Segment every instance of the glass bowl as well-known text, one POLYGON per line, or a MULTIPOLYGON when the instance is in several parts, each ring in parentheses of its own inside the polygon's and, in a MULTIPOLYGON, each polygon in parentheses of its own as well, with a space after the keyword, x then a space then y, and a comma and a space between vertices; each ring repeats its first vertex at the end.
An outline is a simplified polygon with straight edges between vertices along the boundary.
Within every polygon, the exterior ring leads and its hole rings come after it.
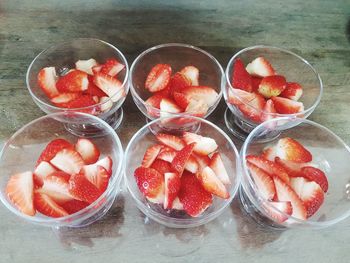
POLYGON ((130 77, 131 93, 135 103, 142 113, 146 116, 146 120, 153 120, 160 117, 185 114, 188 115, 188 113, 178 113, 176 114, 168 112, 162 114, 161 110, 150 105, 145 104, 145 101, 150 97, 151 93, 145 89, 145 81, 149 72, 153 66, 160 63, 171 65, 173 74, 179 71, 186 66, 192 65, 199 69, 199 84, 214 88, 218 95, 217 99, 208 109, 205 115, 200 117, 205 118, 211 114, 217 106, 222 96, 222 90, 225 85, 225 81, 224 72, 219 62, 209 53, 197 47, 185 44, 172 43, 155 46, 150 48, 141 53, 133 62, 130 69, 130 77))
POLYGON ((94 222, 103 216, 110 208, 120 190, 120 185, 122 177, 123 151, 121 143, 117 135, 111 127, 104 121, 94 116, 85 113, 61 112, 47 115, 32 121, 24 126, 8 139, 3 148, 0 155, 0 168, 1 172, 0 183, 0 198, 2 202, 9 210, 20 218, 28 222, 44 226, 55 227, 80 227, 88 225, 94 222), (56 218, 51 218, 37 213, 35 216, 29 216, 21 213, 6 196, 5 191, 6 185, 11 175, 21 172, 28 171, 33 171, 36 162, 42 151, 51 140, 59 138, 65 139, 73 143, 79 138, 67 130, 66 125, 70 123, 81 123, 92 122, 96 122, 100 123, 100 128, 104 130, 104 136, 90 138, 94 143, 98 145, 101 153, 101 157, 109 155, 112 159, 113 163, 112 173, 108 187, 104 193, 94 202, 85 208, 76 213, 64 217, 56 218))
MULTIPOLYGON (((323 90, 322 80, 316 70, 312 67, 308 61, 293 52, 278 47, 258 45, 246 48, 238 52, 230 59, 225 72, 227 85, 224 88, 223 94, 228 107, 225 113, 225 122, 227 127, 234 136, 244 141, 250 132, 260 123, 254 121, 242 113, 238 107, 230 103, 229 97, 229 93, 240 101, 249 109, 254 111, 258 114, 265 116, 265 120, 273 118, 284 117, 292 117, 307 118, 314 110, 320 102, 323 90), (233 68, 235 62, 239 57, 245 65, 261 55, 269 61, 279 75, 283 75, 288 82, 298 82, 303 88, 303 94, 299 101, 303 102, 304 106, 304 111, 294 114, 279 114, 277 113, 271 114, 255 108, 243 101, 239 94, 236 94, 233 89, 234 88, 231 84, 233 68)), ((261 136, 260 141, 266 141, 279 135, 275 133, 269 133, 270 138, 265 135, 261 136)))
POLYGON ((288 118, 284 117, 270 120, 261 124, 250 133, 241 150, 241 158, 243 174, 240 192, 240 198, 243 210, 247 213, 260 224, 277 228, 292 228, 297 227, 320 228, 328 227, 345 219, 350 215, 350 181, 348 173, 350 166, 350 148, 335 134, 327 128, 319 124, 309 120, 296 118, 288 118), (324 172, 327 176, 329 188, 324 197, 324 202, 318 211, 312 216, 306 220, 301 220, 297 218, 290 216, 274 207, 256 190, 257 188, 247 168, 246 159, 247 155, 254 154, 260 154, 265 147, 277 144, 278 138, 290 137, 298 141, 313 154, 313 158, 312 163, 324 172), (259 137, 261 133, 265 133, 267 126, 276 121, 288 121, 286 123, 292 123, 294 127, 290 129, 286 129, 283 125, 275 127, 280 133, 279 137, 268 143, 255 143, 255 139, 259 137), (284 223, 280 223, 268 214, 267 209, 287 219, 284 223))
POLYGON ((185 117, 173 116, 175 117, 168 117, 155 120, 147 124, 138 131, 131 139, 127 147, 125 157, 125 169, 124 176, 127 187, 138 208, 147 216, 155 221, 168 227, 179 228, 187 228, 199 226, 206 223, 218 217, 229 204, 237 193, 240 182, 240 162, 238 152, 235 146, 231 140, 222 130, 212 123, 200 118, 187 115, 188 123, 198 122, 195 127, 199 127, 196 133, 204 136, 208 136, 216 140, 217 145, 225 166, 230 178, 231 183, 227 188, 230 195, 230 199, 223 199, 214 197, 212 205, 198 217, 192 217, 184 213, 178 212, 175 210, 164 210, 162 205, 153 204, 147 200, 139 190, 134 175, 135 169, 140 166, 146 149, 150 146, 155 144, 157 140, 154 134, 162 132, 171 133, 175 135, 181 135, 183 130, 173 129, 173 124, 185 117), (169 127, 163 123, 172 123, 169 127))
MULTIPOLYGON (((73 40, 57 44, 48 48, 37 55, 28 68, 26 78, 27 87, 35 103, 47 114, 59 112, 72 112, 76 111, 88 113, 95 115, 102 119, 115 129, 119 126, 123 118, 123 114, 122 105, 129 90, 128 79, 129 70, 127 61, 122 52, 114 46, 101 40, 88 38, 78 38, 73 40), (80 108, 63 108, 55 106, 45 94, 39 86, 37 81, 37 77, 40 70, 45 67, 55 67, 58 76, 65 75, 69 69, 75 68, 75 62, 79 60, 85 60, 93 58, 99 63, 103 63, 110 58, 114 58, 125 66, 123 70, 118 74, 118 79, 122 82, 122 86, 125 94, 115 101, 114 97, 120 96, 116 93, 113 97, 91 106, 80 108), (99 109, 112 107, 106 111, 102 111, 99 109)), ((82 127, 72 127, 72 130, 76 130, 77 135, 82 127)), ((95 133, 100 132, 91 127, 91 133, 95 133)))

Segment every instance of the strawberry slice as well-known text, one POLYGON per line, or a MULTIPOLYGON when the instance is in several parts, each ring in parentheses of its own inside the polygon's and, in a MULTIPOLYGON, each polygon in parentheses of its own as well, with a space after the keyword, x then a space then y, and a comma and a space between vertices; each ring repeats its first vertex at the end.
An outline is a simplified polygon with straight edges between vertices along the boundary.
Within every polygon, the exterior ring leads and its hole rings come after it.
POLYGON ((185 170, 186 170, 194 174, 198 172, 199 165, 197 160, 192 154, 188 159, 186 163, 185 164, 185 168, 184 166, 185 170))
POLYGON ((34 173, 34 181, 35 185, 40 186, 42 186, 43 182, 43 179, 47 177, 49 175, 56 171, 56 169, 49 163, 45 161, 43 161, 35 168, 34 173))
MULTIPOLYGON (((274 160, 275 162, 276 152, 275 147, 268 147, 264 149, 261 155, 261 157, 268 160, 273 162, 274 160)), ((288 170, 286 169, 285 169, 288 174, 289 174, 288 170)))
POLYGON ((145 84, 145 88, 151 92, 155 92, 165 89, 168 84, 169 83, 172 71, 171 66, 167 64, 156 64, 150 71, 146 79, 145 84))
POLYGON ((190 81, 190 85, 193 86, 198 86, 199 84, 199 69, 194 66, 186 66, 179 72, 182 74, 190 81))
POLYGON ((276 117, 276 113, 277 113, 272 100, 270 99, 268 100, 267 100, 265 105, 263 109, 262 120, 262 121, 266 121, 272 119, 276 117))
POLYGON ((316 183, 307 181, 305 178, 301 177, 291 178, 291 185, 302 201, 306 209, 307 213, 307 218, 311 217, 320 207, 323 204, 324 200, 324 193, 321 187, 316 183))
POLYGON ((56 218, 66 216, 68 215, 68 212, 47 195, 39 192, 35 192, 34 195, 34 203, 36 210, 42 214, 47 216, 56 218))
POLYGON ((289 214, 289 216, 292 215, 293 211, 293 208, 291 202, 287 201, 288 202, 268 202, 268 204, 270 204, 276 208, 280 211, 286 214, 288 214, 286 215, 284 215, 270 208, 267 204, 263 203, 263 206, 268 214, 275 220, 280 223, 281 223, 287 220, 289 214))
POLYGON ((62 139, 54 139, 48 144, 39 157, 36 163, 36 167, 43 161, 44 161, 48 162, 55 157, 57 153, 63 149, 74 149, 74 146, 66 140, 62 139))
POLYGON ((303 202, 291 187, 283 181, 278 176, 274 176, 273 179, 275 184, 277 199, 279 201, 287 201, 291 202, 293 210, 292 215, 294 217, 299 219, 306 220, 307 216, 307 211, 303 203, 303 202))
POLYGON ((94 84, 98 87, 106 94, 110 97, 113 102, 117 102, 120 99, 126 96, 125 90, 124 90, 122 82, 115 78, 106 74, 99 72, 94 75, 94 84))
POLYGON ((243 63, 241 59, 239 58, 237 58, 234 63, 233 67, 232 78, 232 86, 237 89, 240 89, 248 92, 252 92, 252 78, 248 72, 247 72, 243 63))
POLYGON ((230 196, 224 185, 218 178, 213 170, 208 166, 203 169, 201 173, 197 174, 197 176, 205 190, 212 194, 224 199, 228 199, 230 196))
POLYGON ((219 95, 218 94, 213 88, 205 86, 191 86, 183 89, 182 92, 188 101, 194 100, 198 101, 202 101, 208 105, 208 107, 209 107, 215 104, 217 100, 219 95))
POLYGON ((275 71, 269 62, 263 57, 259 57, 255 59, 252 62, 247 65, 246 69, 250 75, 251 75, 259 77, 265 77, 275 75, 275 71))
POLYGON ((173 202, 172 207, 172 209, 179 210, 184 210, 183 205, 179 199, 180 198, 176 197, 173 202))
POLYGON ((115 76, 125 68, 125 65, 124 65, 116 60, 117 59, 112 58, 107 60, 106 61, 102 66, 99 72, 113 77, 115 76))
POLYGON ((175 157, 177 153, 178 152, 174 150, 170 150, 168 151, 164 151, 160 152, 158 156, 157 157, 158 159, 171 163, 175 157))
POLYGON ((148 98, 145 102, 145 104, 151 106, 155 108, 160 109, 160 104, 163 98, 167 98, 163 95, 161 94, 157 94, 157 93, 148 98))
POLYGON ((102 65, 97 65, 93 67, 92 66, 92 70, 93 74, 99 73, 101 71, 102 67, 102 65))
POLYGON ((267 173, 262 169, 261 169, 257 166, 247 161, 247 165, 251 175, 257 187, 264 199, 268 200, 272 200, 275 196, 276 192, 273 180, 269 174, 267 173))
POLYGON ((228 101, 229 103, 237 106, 241 105, 245 103, 248 104, 256 98, 254 97, 256 97, 254 93, 252 93, 239 89, 231 89, 231 87, 228 91, 228 101))
POLYGON ((60 94, 59 93, 56 87, 56 81, 57 77, 55 67, 45 67, 39 71, 37 79, 39 87, 43 90, 43 91, 49 98, 53 98, 60 94))
POLYGON ((310 166, 305 166, 300 168, 300 172, 298 175, 301 177, 303 177, 310 181, 314 181, 315 183, 319 184, 322 189, 325 193, 328 191, 328 181, 326 176, 324 172, 321 170, 317 168, 310 166))
POLYGON ((100 190, 101 193, 105 191, 107 189, 110 177, 110 173, 108 173, 106 169, 99 165, 94 164, 90 165, 87 165, 83 166, 80 172, 80 173, 84 174, 87 179, 100 190))
MULTIPOLYGON (((89 107, 94 105, 97 103, 92 96, 88 95, 83 95, 71 101, 70 101, 65 104, 65 108, 76 109, 80 108, 89 107)), ((80 112, 93 113, 97 110, 95 109, 88 109, 84 110, 79 110, 80 112)))
POLYGON ((278 164, 276 163, 263 158, 263 157, 252 155, 248 155, 246 158, 247 162, 253 164, 263 170, 271 176, 275 175, 276 176, 280 177, 285 183, 289 184, 289 178, 288 174, 284 168, 278 164))
POLYGON ((311 162, 312 160, 312 154, 297 141, 289 137, 286 137, 279 140, 276 146, 276 156, 284 160, 296 162, 301 163, 311 162))
POLYGON ((75 64, 76 69, 88 73, 86 74, 92 75, 94 74, 92 70, 92 68, 98 65, 98 64, 95 59, 91 58, 87 60, 78 60, 75 64))
MULTIPOLYGON (((211 159, 206 155, 200 155, 193 153, 192 155, 196 160, 198 164, 198 172, 201 172, 205 167, 210 166, 211 159)), ((212 168, 214 167, 211 167, 214 171, 216 171, 212 168)))
POLYGON ((156 170, 151 168, 140 167, 135 170, 134 174, 136 182, 140 191, 142 192, 145 197, 150 198, 157 198, 158 194, 163 194, 164 196, 164 176, 161 174, 156 170))
POLYGON ((95 163, 95 165, 99 165, 105 168, 108 173, 111 174, 112 174, 112 170, 113 162, 110 156, 106 156, 108 157, 105 157, 99 160, 99 161, 95 163))
POLYGON ((183 111, 174 101, 168 98, 163 98, 160 103, 160 116, 162 117, 166 117, 170 115, 169 113, 179 113, 183 111))
POLYGON ((171 172, 171 168, 170 163, 161 159, 155 159, 150 167, 156 170, 161 174, 164 175, 166 173, 171 172))
POLYGON ((78 200, 73 199, 60 205, 68 214, 73 214, 87 207, 89 204, 85 202, 78 200))
POLYGON ((199 101, 195 100, 191 100, 189 104, 187 106, 185 110, 185 112, 189 113, 194 116, 200 117, 204 117, 207 114, 208 110, 208 106, 205 102, 201 100, 199 101))
POLYGON ((187 145, 177 153, 171 163, 171 166, 174 171, 176 171, 179 176, 181 176, 185 168, 185 166, 190 157, 195 146, 195 143, 192 143, 187 145))
POLYGON ((85 94, 89 94, 87 95, 102 97, 107 96, 107 94, 101 90, 101 89, 94 84, 94 76, 88 76, 89 82, 88 88, 85 92, 85 94))
POLYGON ((11 176, 6 186, 6 195, 17 208, 18 210, 27 215, 31 216, 35 216, 35 210, 33 204, 33 189, 34 185, 33 180, 33 176, 32 172, 27 172, 19 173, 11 176))
POLYGON ((59 92, 63 93, 70 92, 79 92, 87 90, 89 82, 87 73, 79 70, 72 70, 65 75, 59 78, 56 84, 56 86, 59 92))
POLYGON ((269 98, 275 96, 279 96, 283 91, 286 87, 286 82, 287 84, 285 77, 279 75, 276 75, 272 76, 268 76, 263 78, 259 86, 258 91, 258 92, 266 98, 269 98))
POLYGON ((286 171, 291 177, 300 177, 301 175, 301 169, 304 165, 308 165, 304 163, 298 163, 290 161, 284 160, 276 156, 275 157, 275 162, 283 167, 286 171))
POLYGON ((147 168, 151 167, 152 163, 154 162, 158 155, 160 151, 163 147, 162 145, 153 145, 148 148, 145 153, 142 162, 142 166, 147 168))
POLYGON ((299 102, 291 100, 286 98, 278 97, 272 97, 271 99, 273 100, 276 111, 281 114, 293 114, 298 113, 304 111, 304 106, 302 102, 299 102))
POLYGON ((51 101, 54 105, 63 108, 68 108, 68 103, 80 97, 81 95, 82 94, 77 92, 73 93, 69 92, 70 93, 62 93, 52 98, 51 101))
POLYGON ((248 104, 249 105, 245 104, 238 105, 239 110, 241 111, 243 115, 255 122, 260 123, 262 120, 262 111, 264 110, 266 102, 264 98, 264 97, 259 94, 252 93, 252 98, 249 102, 248 104))
POLYGON ((79 138, 77 141, 76 145, 75 143, 75 149, 81 156, 86 164, 91 164, 97 162, 99 158, 100 154, 100 152, 98 148, 91 140, 84 138, 79 138))
POLYGON ((292 100, 297 101, 299 100, 303 93, 303 91, 302 87, 299 83, 293 82, 287 82, 286 88, 284 90, 280 95, 282 97, 287 98, 292 100))
POLYGON ((103 192, 101 191, 92 183, 85 177, 84 173, 77 173, 72 175, 69 181, 69 192, 75 199, 86 202, 90 204, 97 200, 103 192))
POLYGON ((37 192, 44 194, 50 197, 54 201, 59 204, 69 201, 73 199, 72 195, 68 192, 69 185, 68 181, 64 178, 59 176, 49 175, 43 180, 43 184, 42 188, 38 189, 37 192))
POLYGON ((184 172, 181 178, 181 186, 178 195, 180 201, 183 205, 183 209, 192 217, 197 217, 201 215, 212 203, 212 195, 205 190, 200 182, 192 173, 184 172))
POLYGON ((262 80, 262 78, 260 77, 256 77, 252 76, 252 91, 250 92, 258 92, 259 86, 262 80))
POLYGON ((179 72, 178 71, 175 75, 170 78, 169 85, 168 84, 169 90, 169 95, 172 96, 177 92, 177 93, 181 93, 181 91, 185 88, 189 86, 191 86, 191 80, 189 79, 183 74, 179 72))
POLYGON ((218 153, 220 152, 216 152, 212 155, 209 166, 214 172, 218 178, 223 184, 227 185, 231 183, 228 175, 223 162, 220 154, 218 153))
POLYGON ((193 151, 198 154, 203 155, 207 155, 215 151, 218 147, 214 139, 207 137, 202 136, 197 134, 188 132, 184 132, 183 137, 183 138, 186 143, 186 144, 190 144, 195 143, 195 145, 193 151))
POLYGON ((106 96, 107 97, 102 97, 100 98, 99 103, 101 103, 100 108, 102 112, 107 112, 113 107, 113 103, 110 98, 106 96))
POLYGON ((55 171, 49 175, 52 176, 58 177, 68 182, 70 178, 70 174, 68 174, 62 171, 55 171))
POLYGON ((175 198, 176 198, 179 191, 180 190, 181 182, 180 176, 176 173, 165 173, 164 176, 165 185, 164 189, 165 193, 164 204, 164 209, 172 209, 173 202, 175 198))
POLYGON ((174 100, 178 106, 182 108, 184 111, 187 108, 190 102, 184 94, 180 92, 174 92, 173 95, 174 100))
POLYGON ((60 170, 72 175, 72 174, 79 173, 80 169, 84 166, 84 162, 80 154, 73 150, 69 149, 64 149, 60 151, 56 154, 56 156, 49 162, 53 165, 60 170))
POLYGON ((177 151, 181 150, 186 145, 184 141, 180 138, 176 136, 168 134, 162 133, 160 133, 156 135, 157 140, 164 145, 169 147, 177 151))

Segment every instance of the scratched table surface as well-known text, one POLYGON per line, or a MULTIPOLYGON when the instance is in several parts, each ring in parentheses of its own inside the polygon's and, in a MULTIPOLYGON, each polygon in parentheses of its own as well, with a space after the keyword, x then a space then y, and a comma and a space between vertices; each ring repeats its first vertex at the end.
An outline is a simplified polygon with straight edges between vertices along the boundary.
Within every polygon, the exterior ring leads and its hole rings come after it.
MULTIPOLYGON (((294 51, 307 59, 319 71, 324 83, 324 93, 320 104, 310 118, 330 128, 350 144, 350 0, 330 1, 305 0, 275 1, 268 0, 224 1, 143 1, 139 0, 121 1, 114 0, 100 1, 83 0, 47 1, 33 0, 24 1, 12 0, 1 0, 0 6, 0 138, 2 142, 23 125, 44 114, 32 101, 25 84, 25 73, 32 59, 44 48, 61 41, 78 37, 95 37, 111 43, 123 51, 130 64, 140 51, 157 44, 171 42, 189 43, 211 52, 225 67, 230 57, 239 50, 245 47, 258 44, 276 45, 294 51)), ((91 226, 79 229, 53 229, 32 225, 20 220, 0 205, 0 262, 199 262, 350 262, 350 219, 326 230, 295 230, 279 231, 262 228, 241 212, 237 199, 215 220, 203 226, 191 229, 179 230, 166 228, 145 217, 137 208, 127 191, 123 191, 105 217, 91 226)), ((135 106, 130 93, 124 105, 125 119, 118 133, 125 148, 132 135, 145 123, 145 119, 135 106)), ((210 118, 227 132, 222 119, 226 104, 222 101, 210 118)), ((235 141, 239 149, 241 143, 235 141)))

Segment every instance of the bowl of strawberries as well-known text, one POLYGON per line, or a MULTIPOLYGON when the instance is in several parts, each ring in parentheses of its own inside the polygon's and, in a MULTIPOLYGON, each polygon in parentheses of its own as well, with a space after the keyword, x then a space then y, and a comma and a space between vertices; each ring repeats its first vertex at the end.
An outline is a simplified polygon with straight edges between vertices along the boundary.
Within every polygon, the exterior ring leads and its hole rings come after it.
MULTIPOLYGON (((244 49, 235 54, 230 60, 226 69, 226 80, 227 84, 224 90, 224 97, 228 107, 225 113, 225 119, 226 125, 231 132, 237 137, 244 140, 253 129, 262 122, 279 117, 291 117, 306 118, 312 113, 319 103, 322 95, 323 87, 321 79, 316 70, 304 59, 298 55, 288 50, 270 46, 252 46, 244 49)), ((263 135, 258 139, 261 141, 272 139, 279 134, 269 132, 270 139, 263 135)), ((270 131, 274 128, 270 126, 270 131)))
MULTIPOLYGON (((91 114, 99 117, 104 120, 114 128, 119 126, 123 117, 122 105, 128 92, 128 64, 122 52, 112 45, 101 40, 95 39, 81 38, 54 45, 43 51, 33 60, 28 69, 26 79, 28 89, 35 103, 47 114, 64 111, 69 112, 76 111, 91 114)), ((83 134, 84 132, 99 133, 98 128, 95 132, 93 126, 86 124, 85 126, 73 127, 77 133, 83 134)))
POLYGON ((1 176, 0 181, 1 186, 0 197, 3 204, 12 212, 21 218, 29 222, 45 226, 56 227, 81 227, 91 224, 103 216, 109 209, 118 193, 122 175, 123 152, 120 140, 112 128, 99 118, 85 113, 61 112, 46 115, 31 122, 23 127, 7 140, 1 152, 0 161, 1 176), (91 122, 98 122, 103 129, 104 136, 94 137, 82 137, 74 135, 66 129, 65 124, 73 122, 79 124, 91 122))
POLYGON ((168 227, 181 228, 195 227, 206 223, 218 217, 232 200, 237 192, 240 181, 240 165, 238 151, 228 136, 217 126, 203 119, 192 116, 187 116, 191 122, 199 122, 199 128, 196 132, 171 129, 178 119, 183 120, 184 116, 173 116, 155 120, 147 124, 136 133, 128 144, 125 155, 125 169, 124 176, 129 192, 135 201, 139 209, 148 217, 168 227), (171 123, 169 128, 159 124, 159 122, 171 123))
POLYGON ((171 43, 169 44, 164 44, 150 48, 140 54, 133 63, 130 69, 130 77, 131 93, 135 103, 148 120, 153 120, 160 117, 165 117, 177 114, 185 114, 205 118, 215 109, 221 98, 221 90, 224 86, 225 82, 223 70, 220 64, 212 55, 201 49, 193 46, 184 44, 171 43))
POLYGON ((344 219, 350 215, 349 190, 349 179, 348 174, 350 159, 350 149, 340 138, 327 128, 310 120, 294 118, 277 118, 262 123, 251 132, 244 144, 241 151, 241 158, 243 171, 242 184, 240 191, 240 199, 244 210, 255 219, 258 223, 278 228, 308 227, 317 228, 322 228, 330 226, 344 219), (286 129, 283 125, 275 126, 281 134, 270 142, 256 144, 254 139, 265 133, 268 126, 273 122, 283 121, 288 125, 293 124, 294 128, 286 129))

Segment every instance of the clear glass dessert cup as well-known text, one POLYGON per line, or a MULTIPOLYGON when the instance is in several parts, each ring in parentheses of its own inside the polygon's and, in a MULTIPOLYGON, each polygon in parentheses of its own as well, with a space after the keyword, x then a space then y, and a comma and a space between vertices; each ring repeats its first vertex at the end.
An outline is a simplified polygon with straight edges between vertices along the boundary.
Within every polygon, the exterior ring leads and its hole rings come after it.
MULTIPOLYGON (((282 117, 299 118, 307 118, 314 110, 320 102, 323 91, 323 85, 320 76, 310 63, 300 56, 290 51, 281 48, 259 45, 246 48, 236 53, 230 60, 227 66, 225 74, 226 78, 226 85, 223 91, 223 96, 228 107, 225 112, 224 118, 227 127, 234 136, 244 141, 252 130, 261 123, 255 122, 245 115, 237 106, 230 103, 229 98, 229 92, 239 100, 248 109, 256 112, 262 116, 264 115, 266 119, 282 117), (288 82, 298 82, 303 88, 303 94, 299 101, 304 103, 304 111, 294 114, 288 114, 268 113, 254 107, 246 103, 239 95, 234 92, 232 84, 232 76, 234 63, 238 58, 241 59, 245 66, 256 58, 262 56, 268 60, 279 75, 283 75, 288 82)), ((269 132, 269 137, 263 134, 261 136, 260 141, 265 142, 279 135, 278 134, 269 132)))
POLYGON ((183 131, 176 128, 172 130, 173 124, 177 122, 176 120, 183 120, 184 116, 175 116, 154 120, 143 127, 132 137, 127 147, 125 155, 125 165, 124 176, 127 187, 138 208, 147 216, 155 221, 168 227, 177 228, 187 228, 199 226, 207 223, 219 216, 230 203, 236 194, 238 190, 240 183, 241 172, 239 156, 237 149, 229 137, 218 127, 210 122, 200 118, 191 116, 187 116, 188 122, 199 127, 197 134, 210 137, 214 139, 218 145, 218 149, 220 153, 227 171, 229 175, 231 183, 227 189, 230 195, 230 199, 224 199, 213 197, 213 204, 198 217, 192 217, 188 215, 183 211, 171 210, 165 210, 162 205, 149 202, 140 191, 138 187, 134 176, 134 172, 137 167, 141 166, 142 160, 145 152, 148 147, 157 143, 154 133, 170 132, 175 135, 181 135, 183 131), (164 127, 164 123, 171 123, 169 128, 164 127), (162 122, 162 126, 158 124, 162 122))
POLYGON ((350 166, 350 148, 335 134, 327 128, 319 124, 309 120, 297 118, 289 118, 285 117, 270 120, 259 125, 250 133, 242 148, 240 153, 242 165, 242 181, 239 196, 242 210, 252 217, 258 224, 279 229, 302 227, 311 228, 323 228, 331 226, 350 216, 350 181, 348 173, 350 166), (256 185, 248 170, 246 160, 247 155, 254 154, 261 154, 262 150, 269 145, 275 145, 279 139, 284 137, 290 137, 298 141, 307 149, 312 153, 313 157, 312 163, 324 172, 327 176, 329 188, 327 192, 324 196, 324 202, 316 213, 305 221, 288 215, 270 204, 261 194, 257 189, 256 185), (272 141, 268 143, 255 143, 255 141, 260 135, 266 133, 266 128, 274 122, 282 122, 286 123, 279 126, 275 126, 280 135, 272 141), (268 210, 273 212, 283 218, 288 218, 282 223, 277 221, 269 214, 268 210), (291 123, 293 128, 288 129, 282 126, 290 126, 291 123))
POLYGON ((173 43, 169 43, 152 47, 141 53, 133 62, 130 69, 130 79, 131 93, 134 101, 138 108, 146 117, 146 121, 153 120, 162 117, 178 115, 188 115, 188 113, 162 113, 161 110, 145 103, 145 101, 153 94, 145 89, 145 80, 152 67, 158 64, 170 64, 173 70, 173 74, 179 71, 186 66, 192 65, 199 69, 199 84, 202 86, 208 86, 214 89, 218 94, 216 101, 208 109, 203 118, 207 117, 212 113, 219 103, 222 96, 222 91, 225 85, 225 81, 224 72, 219 62, 209 53, 197 47, 185 44, 173 43))
MULTIPOLYGON (((117 129, 121 123, 123 118, 123 111, 122 107, 129 90, 128 78, 129 70, 127 61, 122 52, 114 46, 101 40, 89 38, 78 38, 72 40, 54 45, 43 51, 32 61, 27 71, 26 79, 27 87, 35 103, 47 114, 59 112, 73 112, 75 111, 88 113, 97 116, 107 122, 112 128, 117 129), (45 67, 55 67, 58 76, 65 75, 69 69, 74 69, 76 60, 85 60, 93 58, 102 65, 107 59, 114 58, 125 66, 123 70, 118 74, 118 78, 122 83, 123 90, 125 94, 115 101, 111 98, 100 103, 91 106, 80 108, 62 108, 54 105, 38 85, 37 77, 40 70, 45 67), (112 103, 112 107, 107 111, 103 112, 100 109, 112 103)), ((89 133, 94 134, 101 132, 96 126, 97 122, 78 126, 72 126, 71 130, 80 135, 89 133)), ((116 93, 113 97, 118 97, 121 95, 116 93)))
POLYGON ((0 154, 0 168, 1 172, 0 181, 0 198, 2 202, 9 210, 20 218, 28 222, 44 226, 57 228, 62 227, 82 227, 91 224, 105 215, 112 205, 116 197, 120 191, 120 185, 122 177, 123 157, 123 151, 121 143, 117 135, 111 127, 105 122, 99 118, 85 113, 63 112, 46 115, 31 122, 25 125, 7 140, 0 154), (8 198, 5 192, 6 185, 11 175, 21 172, 28 171, 33 171, 36 162, 42 151, 51 140, 59 138, 65 139, 73 143, 79 138, 67 130, 65 125, 74 123, 77 124, 95 122, 100 124, 100 129, 103 129, 104 136, 100 136, 96 138, 92 138, 93 142, 97 144, 101 153, 101 157, 109 155, 112 159, 113 163, 112 173, 108 187, 104 193, 94 202, 85 208, 73 214, 64 217, 56 218, 47 217, 37 212, 35 216, 29 216, 20 212, 8 198))

